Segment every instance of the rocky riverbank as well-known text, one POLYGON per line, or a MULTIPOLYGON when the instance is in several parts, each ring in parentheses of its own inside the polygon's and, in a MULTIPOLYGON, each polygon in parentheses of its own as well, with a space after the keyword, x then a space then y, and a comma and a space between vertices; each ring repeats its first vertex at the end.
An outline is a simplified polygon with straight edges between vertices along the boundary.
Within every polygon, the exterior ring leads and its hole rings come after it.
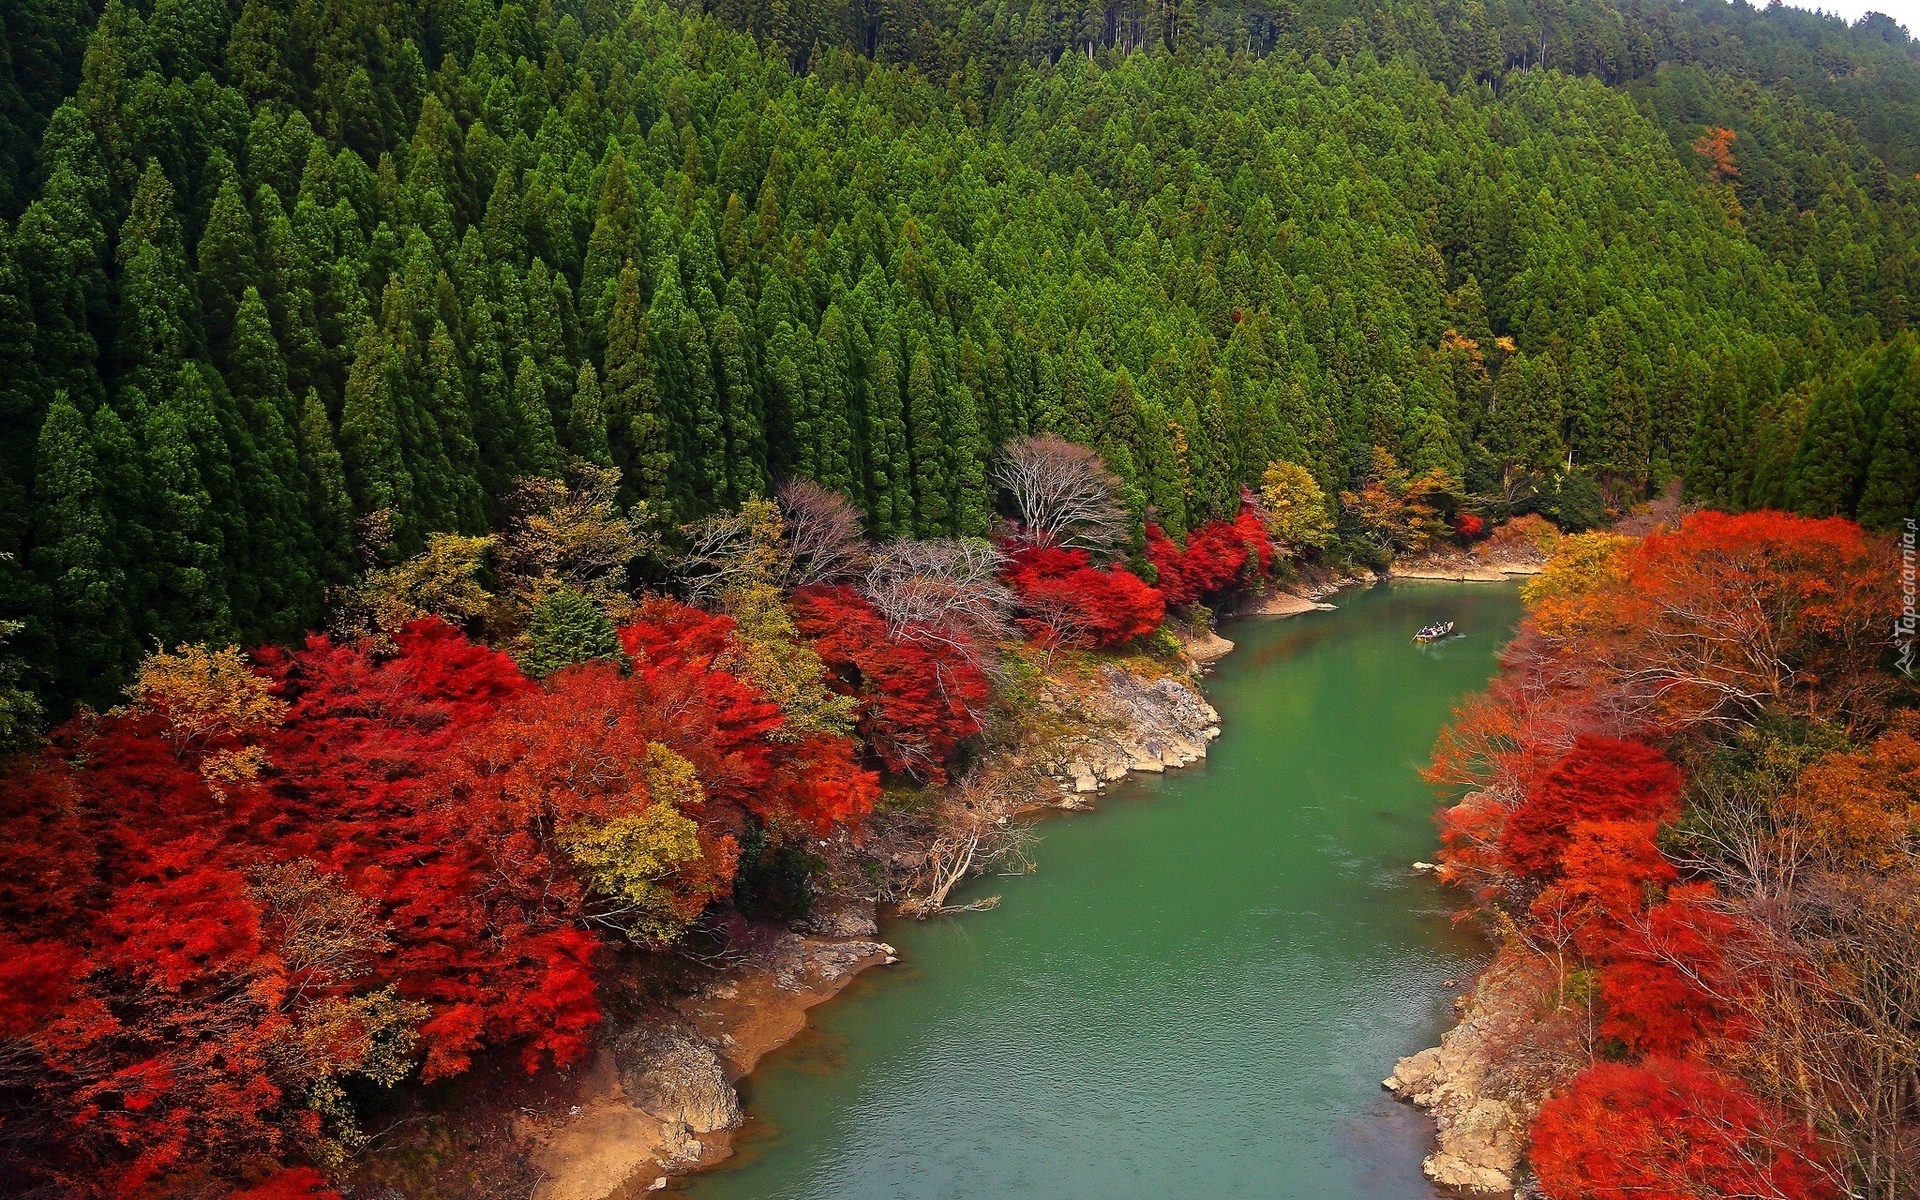
POLYGON ((1446 549, 1394 562, 1388 576, 1399 579, 1468 582, 1502 582, 1512 577, 1536 575, 1542 571, 1550 553, 1533 542, 1519 545, 1482 546, 1471 551, 1446 549))
POLYGON ((875 924, 870 907, 840 906, 817 923, 823 933, 783 931, 759 937, 704 985, 676 997, 664 1010, 629 1025, 600 1046, 571 1104, 548 1113, 524 1111, 511 1132, 540 1176, 532 1194, 545 1200, 607 1200, 665 1187, 668 1176, 721 1160, 731 1153, 731 1134, 746 1121, 734 1085, 764 1057, 804 1029, 807 1009, 834 996, 863 969, 897 961, 891 946, 873 939, 875 924))
MULTIPOLYGON (((1189 683, 1170 678, 1148 680, 1110 665, 1102 669, 1104 687, 1083 697, 1083 731, 1060 737, 1049 747, 1039 765, 1043 774, 1054 781, 1061 794, 1062 807, 1076 807, 1080 798, 1095 793, 1135 772, 1158 773, 1188 765, 1206 757, 1208 744, 1220 734, 1218 714, 1189 683)), ((1233 643, 1217 638, 1230 650, 1233 643)))
POLYGON ((1423 1171, 1435 1184, 1453 1191, 1481 1196, 1512 1196, 1521 1185, 1529 1125, 1551 1086, 1564 1076, 1572 1061, 1576 1030, 1570 1015, 1557 1003, 1557 974, 1547 961, 1517 945, 1507 945, 1479 976, 1471 993, 1456 1003, 1461 1017, 1436 1046, 1401 1059, 1382 1086, 1432 1115, 1437 1126, 1437 1148, 1423 1163, 1423 1171))
MULTIPOLYGON (((746 1121, 734 1087, 763 1057, 804 1030, 808 1009, 833 997, 863 970, 897 961, 892 947, 877 939, 877 917, 884 910, 943 911, 944 901, 923 903, 944 874, 977 871, 952 855, 956 822, 972 819, 1013 846, 1029 811, 1082 808, 1132 772, 1160 772, 1194 764, 1219 734, 1219 716, 1196 690, 1203 664, 1231 651, 1232 643, 1204 629, 1183 639, 1186 662, 1172 669, 1153 660, 1105 661, 1083 657, 1055 662, 1042 679, 1017 733, 966 784, 901 813, 878 815, 859 843, 844 837, 816 849, 827 866, 811 914, 789 927, 743 924, 730 931, 724 952, 711 962, 678 961, 671 978, 651 986, 643 1012, 610 1023, 591 1061, 550 1081, 538 1095, 523 1094, 530 1085, 478 1099, 450 1120, 450 1139, 476 1147, 503 1134, 510 1146, 487 1148, 501 1162, 486 1188, 434 1188, 448 1195, 525 1195, 537 1200, 621 1200, 665 1187, 669 1177, 715 1164, 731 1154, 732 1133, 746 1121), (506 1176, 515 1186, 496 1190, 506 1176)), ((367 1195, 412 1194, 390 1171, 367 1195)))
MULTIPOLYGON (((1436 1122, 1437 1149, 1423 1161, 1423 1171, 1432 1182, 1453 1192, 1478 1196, 1527 1195, 1524 1165, 1530 1122, 1553 1085, 1568 1075, 1576 1062, 1577 1023, 1557 990, 1558 972, 1545 960, 1516 943, 1508 943, 1476 979, 1472 993, 1456 1002, 1460 1020, 1442 1035, 1440 1045, 1401 1059, 1383 1085, 1398 1097, 1430 1113, 1436 1122)), ((1492 554, 1448 552, 1394 565, 1393 578, 1495 583, 1540 572, 1549 553, 1543 544, 1509 545, 1492 554)))
MULTIPOLYGON (((1196 688, 1205 665, 1231 651, 1233 643, 1204 627, 1181 636, 1184 664, 1068 655, 1048 666, 1010 734, 967 783, 875 817, 857 842, 844 834, 814 849, 826 865, 812 912, 790 926, 733 922, 713 954, 649 960, 650 978, 610 981, 609 1021, 590 1061, 529 1080, 507 1065, 454 1101, 406 1119, 419 1122, 358 1170, 355 1194, 373 1200, 425 1194, 456 1198, 494 1196, 554 1200, 622 1200, 665 1187, 670 1177, 713 1165, 732 1154, 732 1133, 746 1121, 734 1088, 763 1058, 805 1029, 808 1009, 835 996, 861 972, 896 960, 893 948, 878 939, 877 918, 883 911, 947 912, 946 889, 987 864, 955 856, 954 843, 995 842, 1019 856, 1021 830, 1035 809, 1083 809, 1132 772, 1158 773, 1200 762, 1219 733, 1219 715, 1196 688)), ((1320 599, 1342 588, 1378 582, 1376 575, 1318 571, 1266 596, 1238 615, 1288 616, 1334 607, 1320 599)), ((1486 1157, 1468 1148, 1462 1161, 1486 1157)))

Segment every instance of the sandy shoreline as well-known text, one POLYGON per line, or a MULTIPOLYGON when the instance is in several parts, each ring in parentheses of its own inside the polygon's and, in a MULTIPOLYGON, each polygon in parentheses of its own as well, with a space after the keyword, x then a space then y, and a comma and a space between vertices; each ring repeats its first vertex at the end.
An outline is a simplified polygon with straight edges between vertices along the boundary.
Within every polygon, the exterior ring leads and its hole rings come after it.
MULTIPOLYGON (((687 1120, 687 1111, 665 1119, 641 1106, 652 1098, 633 1094, 634 1071, 623 1067, 617 1046, 601 1046, 566 1114, 552 1122, 527 1121, 514 1131, 543 1177, 533 1194, 543 1200, 612 1200, 660 1189, 668 1177, 719 1163, 732 1155, 732 1139, 740 1126, 701 1129, 712 1121, 687 1120)), ((792 937, 755 951, 744 964, 717 974, 712 982, 675 1002, 675 1019, 669 1028, 713 1049, 723 1077, 708 1080, 709 1100, 730 1115, 738 1112, 737 1101, 719 1095, 715 1086, 731 1091, 767 1054, 785 1045, 806 1028, 808 1010, 834 997, 866 969, 897 961, 889 945, 865 939, 792 937)))
POLYGON ((1390 578, 1398 579, 1464 582, 1503 582, 1511 578, 1540 574, 1541 567, 1530 564, 1508 564, 1496 567, 1471 567, 1457 568, 1449 566, 1403 569, 1395 568, 1390 573, 1390 578))

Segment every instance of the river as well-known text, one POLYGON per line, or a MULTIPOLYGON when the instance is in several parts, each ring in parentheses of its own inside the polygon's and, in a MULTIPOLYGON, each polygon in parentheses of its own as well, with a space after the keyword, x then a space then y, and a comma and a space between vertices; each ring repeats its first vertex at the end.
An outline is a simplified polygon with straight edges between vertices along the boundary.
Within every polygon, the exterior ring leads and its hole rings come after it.
POLYGON ((744 1087, 751 1119, 729 1164, 674 1185, 695 1200, 1234 1200, 1429 1200, 1418 1164, 1432 1142, 1428 1119, 1392 1101, 1379 1085, 1398 1057, 1432 1043, 1487 949, 1447 918, 1455 899, 1408 865, 1434 852, 1433 794, 1416 774, 1454 703, 1485 685, 1521 611, 1514 585, 1402 583, 1338 595, 1339 611, 1238 622, 1224 632, 1239 644, 1206 685, 1225 730, 1204 765, 1117 785, 1095 813, 1046 820, 1034 875, 975 881, 971 896, 1001 895, 996 911, 884 929, 905 961, 867 974, 814 1015, 814 1027, 764 1062, 744 1087), (1410 644, 1412 630, 1438 616, 1455 618, 1464 637, 1427 647, 1410 644))

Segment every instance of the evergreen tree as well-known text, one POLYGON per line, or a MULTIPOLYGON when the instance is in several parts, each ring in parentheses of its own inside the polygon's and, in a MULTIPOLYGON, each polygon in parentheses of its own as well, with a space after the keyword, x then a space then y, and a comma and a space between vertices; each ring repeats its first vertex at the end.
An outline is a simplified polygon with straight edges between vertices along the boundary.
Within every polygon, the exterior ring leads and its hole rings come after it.
POLYGON ((912 479, 914 532, 923 537, 952 533, 951 483, 945 449, 947 433, 942 420, 942 397, 928 344, 923 338, 916 348, 908 374, 906 392, 906 412, 912 479))
POLYGON ((868 385, 867 509, 874 536, 884 539, 912 534, 914 517, 910 488, 912 469, 908 446, 897 337, 888 328, 877 338, 868 385))
POLYGON ((1488 416, 1486 442, 1499 461, 1534 470, 1547 470, 1559 463, 1565 451, 1560 432, 1563 415, 1560 377, 1551 359, 1545 356, 1516 355, 1506 362, 1495 381, 1494 409, 1488 416))
POLYGON ((555 275, 543 260, 536 259, 525 277, 524 291, 527 317, 525 336, 545 381, 549 405, 562 401, 573 380, 574 372, 569 365, 564 277, 555 275))
POLYGON ((965 385, 956 381, 948 385, 945 417, 947 462, 946 473, 953 489, 950 505, 953 532, 961 535, 978 537, 987 535, 992 513, 992 498, 987 469, 991 453, 980 426, 978 406, 972 393, 965 385))
POLYGON ((201 363, 183 363, 163 392, 168 404, 178 412, 193 445, 198 474, 210 501, 210 515, 217 526, 222 553, 222 575, 230 609, 236 613, 236 621, 249 614, 258 594, 258 584, 244 560, 249 542, 249 515, 242 475, 249 462, 244 456, 246 437, 237 412, 222 409, 218 398, 208 386, 201 363))
POLYGON ((523 668, 536 678, 543 678, 564 667, 597 658, 620 661, 623 657, 615 626, 605 613, 587 597, 572 588, 561 587, 536 605, 529 619, 526 634, 528 649, 519 657, 523 668))
POLYGON ((478 483, 489 498, 504 494, 520 471, 520 442, 504 343, 485 284, 477 284, 468 304, 466 329, 470 371, 475 384, 468 394, 472 397, 472 422, 478 460, 478 483))
POLYGON ((153 535, 154 559, 150 567, 155 581, 145 622, 167 642, 213 642, 229 635, 232 617, 226 596, 223 562, 223 534, 213 500, 202 478, 190 425, 179 404, 170 398, 147 406, 142 439, 149 496, 147 523, 153 535))
POLYGON ((1753 475, 1746 502, 1755 507, 1788 508, 1794 458, 1803 436, 1815 389, 1813 383, 1804 383, 1780 393, 1761 407, 1754 420, 1753 455, 1753 475))
POLYGON ((803 344, 811 348, 786 320, 779 321, 767 346, 768 400, 764 419, 770 436, 769 466, 778 473, 794 472, 807 479, 818 479, 821 473, 821 451, 822 417, 818 407, 820 389, 816 373, 812 378, 802 369, 803 344))
POLYGON ((713 343, 719 397, 724 407, 727 491, 732 504, 764 493, 766 489, 766 441, 759 411, 759 399, 752 381, 746 344, 746 331, 732 306, 721 312, 715 327, 713 343))
POLYGON ((1723 357, 1713 368, 1700 409, 1685 476, 1688 495, 1722 506, 1737 507, 1743 504, 1751 483, 1749 451, 1750 441, 1744 393, 1732 360, 1723 357))
POLYGON ((116 255, 121 273, 121 300, 117 347, 118 364, 126 383, 152 394, 177 368, 177 364, 198 345, 196 309, 186 265, 172 187, 157 161, 149 161, 142 175, 127 219, 122 226, 116 255))
POLYGON ((698 311, 691 307, 680 309, 676 342, 680 348, 679 357, 686 368, 686 389, 683 409, 690 417, 687 427, 688 447, 684 460, 694 466, 691 495, 692 511, 711 511, 725 504, 730 483, 727 453, 725 400, 716 384, 714 356, 698 311))
POLYGON ((1188 498, 1191 486, 1190 443, 1186 430, 1193 419, 1191 411, 1182 414, 1186 421, 1171 419, 1163 403, 1156 397, 1146 397, 1141 405, 1143 431, 1141 448, 1139 493, 1143 501, 1141 524, 1151 518, 1171 537, 1183 539, 1191 526, 1188 509, 1188 498))
POLYGON ((850 334, 844 314, 837 305, 830 305, 822 318, 813 353, 805 367, 810 368, 807 386, 816 397, 811 406, 818 415, 814 438, 815 480, 830 490, 853 495, 857 485, 860 458, 851 415, 853 388, 849 345, 850 334))
POLYGON ((569 413, 568 434, 569 449, 575 457, 599 466, 609 467, 613 465, 607 434, 607 422, 598 378, 592 363, 583 363, 574 389, 569 413))
POLYGON ((0 553, 15 554, 31 525, 34 442, 44 418, 41 371, 34 351, 38 333, 24 279, 15 261, 12 231, 0 219, 0 553))
POLYGON ((426 356, 428 408, 448 474, 444 529, 478 533, 486 527, 487 499, 481 488, 481 454, 475 434, 474 407, 469 398, 466 378, 453 337, 445 321, 436 317, 426 356))
POLYGON ((307 489, 309 514, 319 549, 318 575, 325 583, 336 585, 346 582, 354 569, 353 510, 347 486, 344 463, 335 442, 332 424, 316 389, 309 389, 303 402, 299 426, 299 450, 307 489))
POLYGON ((530 349, 523 345, 513 388, 515 405, 520 427, 521 467, 529 474, 557 478, 560 470, 560 457, 551 410, 548 405, 544 378, 530 349))
POLYGON ((224 49, 228 75, 251 103, 284 100, 293 94, 294 82, 281 57, 281 20, 268 0, 246 0, 224 49))
POLYGON ((53 662, 59 688, 67 696, 83 696, 102 707, 111 703, 137 648, 130 644, 131 630, 124 604, 124 575, 110 556, 111 526, 106 512, 107 498, 102 495, 92 435, 81 413, 64 392, 56 394, 40 432, 36 456, 35 498, 40 508, 39 538, 33 559, 65 619, 59 653, 53 662))
MULTIPOLYGON (((414 502, 413 480, 403 459, 388 348, 380 332, 369 326, 360 338, 346 386, 339 431, 340 448, 355 511, 363 514, 385 511, 394 522, 396 530, 404 530, 414 502)), ((544 387, 530 362, 523 362, 523 371, 532 370, 540 407, 545 410, 544 387)), ((516 399, 520 399, 520 387, 516 380, 516 399)))
POLYGON ((670 520, 669 485, 672 463, 664 412, 648 345, 647 321, 641 302, 638 270, 630 260, 620 273, 606 333, 606 372, 605 403, 620 437, 613 456, 622 464, 629 489, 661 520, 670 520))
POLYGON ((1882 417, 1859 506, 1860 522, 1872 529, 1897 530, 1904 520, 1920 519, 1920 355, 1911 360, 1887 404, 1882 417))
POLYGON ((256 207, 262 217, 262 273, 273 326, 284 352, 290 384, 297 389, 312 386, 330 378, 330 357, 321 336, 311 260, 306 247, 272 187, 263 186, 256 195, 256 207))
POLYGON ((1807 416, 1806 427, 1792 463, 1787 500, 1794 510, 1809 516, 1828 516, 1849 510, 1866 470, 1870 450, 1855 377, 1831 380, 1816 393, 1807 416))
POLYGON ((318 548, 302 488, 293 403, 265 304, 256 288, 248 287, 235 314, 230 356, 231 395, 246 436, 237 440, 247 453, 239 475, 239 495, 249 530, 244 560, 261 593, 260 607, 242 623, 248 634, 291 640, 320 616, 320 581, 314 566, 318 548))
POLYGON ((601 182, 593 226, 587 242, 585 261, 581 276, 580 302, 582 313, 591 328, 604 329, 609 318, 611 295, 623 264, 639 249, 640 218, 626 160, 622 152, 615 148, 601 182))
MULTIPOLYGON (((1225 371, 1217 368, 1194 389, 1193 402, 1182 423, 1186 441, 1187 493, 1192 514, 1214 517, 1228 515, 1237 509, 1240 474, 1230 449, 1229 400, 1230 381, 1225 371)), ((1115 391, 1135 395, 1131 378, 1123 372, 1115 380, 1115 391)))
POLYGON ((96 407, 89 422, 97 482, 106 531, 103 559, 114 566, 125 590, 123 602, 133 637, 143 644, 159 631, 151 619, 149 600, 155 588, 155 556, 150 520, 149 488, 136 431, 144 424, 147 401, 138 389, 127 389, 120 399, 132 421, 110 404, 96 407))
POLYGON ((226 362, 236 316, 245 292, 259 282, 260 251, 240 188, 239 179, 223 158, 219 164, 222 180, 197 246, 199 300, 207 343, 219 362, 226 362))

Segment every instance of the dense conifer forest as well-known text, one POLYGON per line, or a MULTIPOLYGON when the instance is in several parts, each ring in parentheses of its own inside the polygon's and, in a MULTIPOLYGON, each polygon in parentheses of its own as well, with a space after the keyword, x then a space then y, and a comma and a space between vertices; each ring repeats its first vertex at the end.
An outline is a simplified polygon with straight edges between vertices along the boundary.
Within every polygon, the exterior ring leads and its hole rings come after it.
POLYGON ((1379 446, 1412 472, 1443 470, 1476 510, 1542 509, 1574 525, 1681 474, 1702 499, 1895 521, 1920 491, 1908 293, 1917 259, 1913 47, 1894 26, 1719 5, 1402 6, 1349 13, 1334 5, 771 5, 352 3, 41 1, 8 7, 0 233, 0 547, 11 649, 44 704, 111 703, 155 641, 285 641, 323 620, 329 594, 371 563, 415 553, 435 531, 480 532, 497 522, 513 480, 602 462, 662 530, 734 504, 793 474, 853 496, 875 537, 984 532, 995 505, 983 463, 1007 437, 1039 430, 1099 447, 1134 508, 1173 534, 1232 511, 1272 458, 1305 463, 1328 494, 1365 482, 1379 446))

